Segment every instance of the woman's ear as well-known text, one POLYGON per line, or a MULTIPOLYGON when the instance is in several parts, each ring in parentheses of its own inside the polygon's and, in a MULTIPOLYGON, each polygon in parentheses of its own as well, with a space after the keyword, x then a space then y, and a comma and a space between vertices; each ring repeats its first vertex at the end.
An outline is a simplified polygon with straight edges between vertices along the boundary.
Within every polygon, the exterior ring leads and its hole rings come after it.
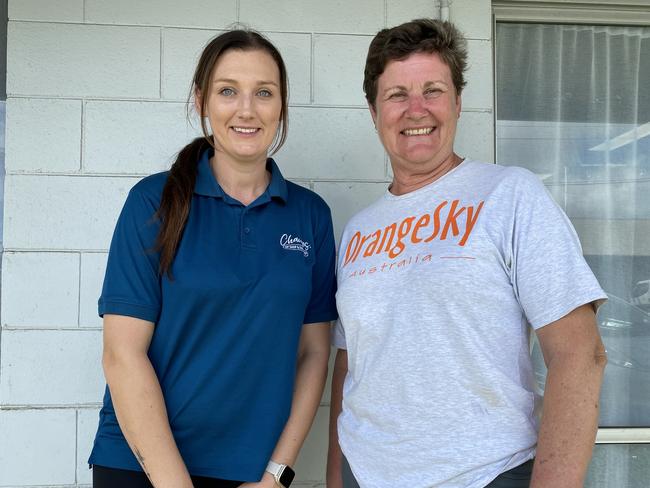
POLYGON ((202 111, 203 113, 202 105, 203 101, 202 98, 201 93, 197 88, 194 92, 194 105, 196 112, 201 119, 203 116, 202 111))

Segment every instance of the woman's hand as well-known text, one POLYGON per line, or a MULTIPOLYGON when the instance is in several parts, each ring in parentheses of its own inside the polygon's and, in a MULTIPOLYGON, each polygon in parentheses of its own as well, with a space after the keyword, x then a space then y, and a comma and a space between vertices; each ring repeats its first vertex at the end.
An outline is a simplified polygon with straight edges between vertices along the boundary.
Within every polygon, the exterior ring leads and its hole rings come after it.
POLYGON ((281 488, 275 482, 274 476, 267 472, 265 472, 262 478, 259 482, 244 483, 238 488, 281 488))

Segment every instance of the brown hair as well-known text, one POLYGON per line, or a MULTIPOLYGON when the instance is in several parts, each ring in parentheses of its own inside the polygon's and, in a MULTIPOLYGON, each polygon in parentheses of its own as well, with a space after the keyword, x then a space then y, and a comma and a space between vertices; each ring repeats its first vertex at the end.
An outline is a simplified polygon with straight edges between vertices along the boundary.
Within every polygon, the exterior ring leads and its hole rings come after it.
POLYGON ((467 49, 465 39, 460 31, 450 22, 433 19, 417 19, 397 26, 379 31, 370 44, 365 66, 363 88, 368 102, 374 109, 376 100, 378 80, 390 61, 401 60, 412 54, 421 52, 438 54, 443 62, 449 66, 456 92, 459 96, 466 83, 464 75, 467 65, 467 49))
POLYGON ((280 115, 280 125, 272 145, 271 154, 275 153, 286 141, 288 126, 288 79, 285 65, 279 52, 271 42, 256 31, 245 29, 238 29, 223 33, 210 41, 204 49, 197 64, 188 101, 188 108, 192 99, 197 93, 206 95, 201 97, 201 110, 199 114, 203 136, 195 139, 181 150, 171 168, 163 191, 160 206, 156 213, 156 218, 160 219, 161 225, 156 241, 155 250, 160 252, 159 274, 166 274, 172 279, 171 266, 181 239, 189 213, 191 201, 198 171, 197 162, 203 152, 210 147, 214 147, 214 143, 206 125, 205 119, 202 115, 206 110, 212 72, 220 57, 228 51, 235 49, 246 51, 262 50, 273 58, 279 68, 282 104, 280 115))

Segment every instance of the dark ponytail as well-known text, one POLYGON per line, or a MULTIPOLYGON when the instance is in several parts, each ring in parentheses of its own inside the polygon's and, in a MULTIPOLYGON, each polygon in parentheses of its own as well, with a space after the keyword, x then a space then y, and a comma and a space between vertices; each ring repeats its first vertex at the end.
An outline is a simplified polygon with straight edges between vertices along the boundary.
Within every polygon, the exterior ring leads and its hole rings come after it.
POLYGON ((160 252, 159 274, 166 274, 172 279, 171 266, 181 239, 189 213, 193 193, 197 176, 198 168, 197 163, 203 151, 212 146, 204 136, 195 139, 180 151, 176 160, 172 166, 162 193, 160 206, 156 213, 156 218, 161 221, 161 226, 157 237, 155 249, 160 252))
POLYGON ((204 49, 199 59, 194 75, 188 102, 195 96, 200 104, 199 115, 204 136, 196 139, 182 149, 171 169, 162 194, 161 204, 155 216, 162 222, 156 241, 155 250, 160 252, 159 273, 172 279, 171 266, 177 251, 188 217, 198 171, 197 164, 202 153, 209 147, 214 147, 212 137, 209 133, 204 115, 207 111, 207 101, 210 89, 212 73, 220 56, 229 50, 236 49, 245 51, 261 50, 269 54, 275 61, 279 69, 282 101, 279 129, 271 149, 271 153, 277 151, 286 140, 288 124, 287 114, 288 106, 288 81, 285 65, 279 52, 271 42, 256 31, 245 29, 238 29, 223 33, 210 41, 204 49))

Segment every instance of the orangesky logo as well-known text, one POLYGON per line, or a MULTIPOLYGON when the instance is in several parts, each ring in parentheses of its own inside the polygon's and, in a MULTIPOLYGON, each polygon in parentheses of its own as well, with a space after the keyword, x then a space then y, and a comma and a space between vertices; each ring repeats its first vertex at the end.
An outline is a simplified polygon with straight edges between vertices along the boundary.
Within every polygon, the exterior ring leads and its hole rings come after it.
POLYGON ((419 217, 411 216, 363 236, 359 231, 353 234, 346 248, 343 266, 355 262, 359 257, 364 258, 385 253, 392 259, 398 257, 404 250, 409 243, 416 245, 430 242, 436 239, 442 241, 453 238, 458 238, 457 244, 462 247, 466 244, 483 207, 484 201, 480 201, 477 206, 472 205, 462 206, 459 200, 441 202, 432 213, 427 213, 419 217))

